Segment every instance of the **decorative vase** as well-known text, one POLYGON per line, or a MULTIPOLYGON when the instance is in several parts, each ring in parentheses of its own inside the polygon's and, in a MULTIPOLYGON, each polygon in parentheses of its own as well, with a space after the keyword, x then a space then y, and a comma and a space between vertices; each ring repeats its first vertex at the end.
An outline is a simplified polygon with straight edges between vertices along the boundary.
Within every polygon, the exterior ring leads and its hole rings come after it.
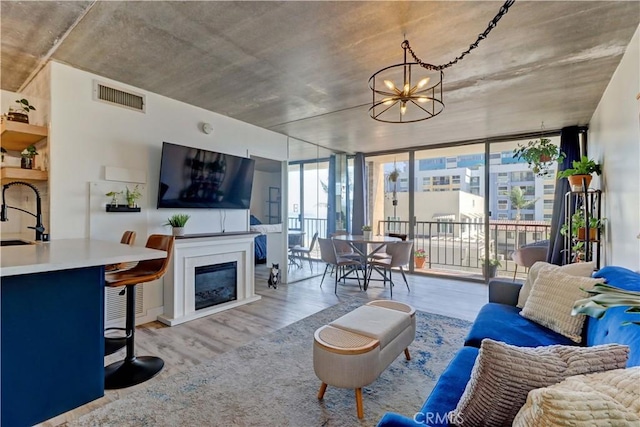
POLYGON ((424 257, 414 257, 414 261, 415 267, 421 269, 423 268, 426 261, 426 258, 424 257))
POLYGON ((185 227, 173 227, 172 230, 173 236, 184 236, 185 233, 184 228, 185 227))
POLYGON ((33 169, 33 158, 31 157, 21 157, 21 168, 26 169, 33 169))
POLYGON ((27 114, 18 112, 10 111, 9 111, 7 115, 7 120, 12 121, 14 121, 24 123, 29 123, 29 117, 27 114))
POLYGON ((592 180, 592 175, 573 175, 567 177, 572 191, 583 191, 584 189, 588 189, 592 180), (585 181, 586 188, 583 189, 583 178, 585 181))
POLYGON ((363 237, 365 240, 369 240, 372 239, 372 231, 363 231, 363 237))

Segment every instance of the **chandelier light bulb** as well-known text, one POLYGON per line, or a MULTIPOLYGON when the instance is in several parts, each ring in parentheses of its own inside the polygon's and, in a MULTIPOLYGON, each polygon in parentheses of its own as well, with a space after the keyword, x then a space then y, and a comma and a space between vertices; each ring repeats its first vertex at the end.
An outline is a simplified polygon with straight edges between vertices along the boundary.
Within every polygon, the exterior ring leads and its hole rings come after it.
POLYGON ((384 84, 390 89, 392 90, 396 90, 396 85, 395 87, 394 83, 389 80, 384 80, 384 84))
POLYGON ((410 85, 408 82, 404 84, 403 90, 403 94, 406 96, 408 96, 410 92, 410 85))
POLYGON ((407 107, 406 102, 404 101, 401 102, 400 111, 401 115, 404 115, 406 113, 407 107))
POLYGON ((386 99, 382 99, 384 100, 382 101, 384 105, 391 105, 394 101, 395 103, 395 99, 393 98, 384 98, 386 99))
POLYGON ((421 79, 417 86, 418 88, 422 88, 423 87, 429 82, 430 78, 428 77, 421 79))
POLYGON ((427 102, 429 99, 428 97, 422 96, 422 97, 417 98, 418 102, 423 103, 427 102))

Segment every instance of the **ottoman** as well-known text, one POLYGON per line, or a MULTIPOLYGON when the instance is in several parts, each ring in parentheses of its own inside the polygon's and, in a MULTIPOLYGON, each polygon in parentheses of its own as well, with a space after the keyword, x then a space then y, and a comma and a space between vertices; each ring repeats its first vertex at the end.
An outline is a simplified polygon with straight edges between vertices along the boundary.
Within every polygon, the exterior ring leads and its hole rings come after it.
POLYGON ((363 417, 362 387, 371 383, 404 351, 406 359, 410 361, 409 345, 414 341, 416 328, 415 310, 409 305, 393 301, 377 300, 360 307, 317 330, 314 335, 314 370, 317 376, 322 382, 317 399, 323 399, 327 385, 343 388, 355 389, 357 414, 359 419, 363 417))

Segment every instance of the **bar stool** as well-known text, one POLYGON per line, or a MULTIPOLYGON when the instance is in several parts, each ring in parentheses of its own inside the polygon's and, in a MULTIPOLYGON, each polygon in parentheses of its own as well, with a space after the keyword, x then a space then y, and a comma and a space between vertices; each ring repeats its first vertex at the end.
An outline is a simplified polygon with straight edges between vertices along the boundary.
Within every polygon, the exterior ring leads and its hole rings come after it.
MULTIPOLYGON (((121 337, 105 337, 105 356, 112 354, 124 347, 126 344, 126 336, 121 337)), ((131 246, 135 243, 136 231, 125 231, 122 236, 120 243, 131 246)), ((126 263, 121 263, 117 264, 113 264, 105 266, 105 271, 107 272, 121 269, 128 264, 126 263)), ((124 328, 111 327, 113 328, 106 328, 105 331, 114 330, 126 330, 124 328)), ((120 294, 123 295, 126 291, 123 289, 120 294)))
POLYGON ((160 357, 148 356, 135 357, 135 291, 136 285, 152 281, 161 278, 167 270, 172 255, 174 242, 173 236, 155 234, 149 237, 145 246, 148 248, 166 251, 168 255, 163 259, 158 259, 141 261, 134 267, 128 270, 112 273, 106 275, 106 286, 115 287, 126 286, 126 355, 125 359, 108 365, 105 369, 105 389, 119 389, 139 384, 148 380, 161 371, 164 365, 164 361, 160 357))

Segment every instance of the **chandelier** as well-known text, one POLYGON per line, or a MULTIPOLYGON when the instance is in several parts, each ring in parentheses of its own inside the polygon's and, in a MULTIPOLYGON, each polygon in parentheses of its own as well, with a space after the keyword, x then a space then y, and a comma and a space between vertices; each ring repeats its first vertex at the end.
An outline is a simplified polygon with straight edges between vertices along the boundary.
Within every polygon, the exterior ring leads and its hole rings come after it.
POLYGON ((485 39, 498 22, 508 11, 516 0, 507 0, 485 30, 470 47, 449 63, 438 66, 426 63, 419 59, 411 47, 408 40, 404 40, 401 45, 404 51, 404 58, 403 63, 389 66, 378 71, 369 78, 369 86, 373 95, 372 105, 369 109, 370 116, 375 120, 388 123, 408 123, 421 121, 437 116, 444 110, 443 87, 444 69, 448 68, 455 64, 477 47, 480 41, 485 39), (407 62, 407 52, 412 56, 413 62, 407 62))

